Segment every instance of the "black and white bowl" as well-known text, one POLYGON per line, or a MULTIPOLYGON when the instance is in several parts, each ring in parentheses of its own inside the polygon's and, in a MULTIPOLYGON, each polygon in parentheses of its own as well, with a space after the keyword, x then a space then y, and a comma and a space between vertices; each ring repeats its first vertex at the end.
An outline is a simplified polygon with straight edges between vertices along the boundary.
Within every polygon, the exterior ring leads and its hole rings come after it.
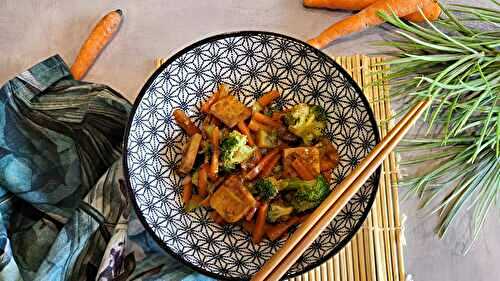
MULTIPOLYGON (((248 31, 217 35, 190 45, 168 59, 147 81, 135 102, 126 133, 124 159, 125 173, 137 213, 145 226, 165 250, 202 273, 221 279, 248 279, 282 245, 286 238, 274 242, 266 239, 257 245, 253 243, 247 233, 238 226, 228 225, 223 226, 216 225, 204 209, 189 214, 183 210, 181 178, 175 171, 182 157, 182 147, 188 138, 173 120, 172 111, 176 108, 182 108, 198 125, 204 117, 198 109, 202 101, 211 95, 219 83, 225 83, 242 102, 249 105, 257 98, 272 89, 278 90, 282 95, 276 104, 281 107, 288 107, 300 102, 322 105, 328 113, 328 123, 325 133, 337 147, 341 160, 334 172, 334 181, 339 183, 375 145, 379 140, 377 125, 368 103, 361 90, 349 75, 327 55, 303 42, 284 35, 267 32, 248 31)), ((380 168, 369 180, 290 270, 286 277, 292 277, 314 268, 341 250, 350 240, 363 223, 373 203, 377 190, 380 174, 380 168)))

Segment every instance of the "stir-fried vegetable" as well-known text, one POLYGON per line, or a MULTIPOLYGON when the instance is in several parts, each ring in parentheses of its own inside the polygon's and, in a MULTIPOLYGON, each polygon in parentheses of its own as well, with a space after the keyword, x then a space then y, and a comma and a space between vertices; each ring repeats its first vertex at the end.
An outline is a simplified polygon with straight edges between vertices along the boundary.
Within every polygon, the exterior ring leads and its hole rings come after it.
POLYGON ((243 135, 237 131, 233 131, 221 142, 221 151, 222 165, 225 171, 231 171, 235 169, 237 165, 242 163, 247 160, 251 158, 254 152, 254 148, 247 145, 247 136, 243 135))
POLYGON ((252 236, 253 243, 259 243, 264 236, 273 240, 277 239, 305 217, 303 213, 319 205, 330 191, 328 182, 321 174, 328 175, 338 162, 338 156, 334 147, 327 139, 321 138, 322 130, 326 125, 326 113, 321 107, 299 104, 288 110, 280 110, 270 104, 279 97, 279 92, 271 91, 255 102, 253 111, 228 93, 230 88, 222 85, 215 94, 203 102, 200 111, 206 115, 200 131, 183 111, 178 110, 173 113, 179 124, 191 137, 185 148, 179 171, 184 176, 182 198, 186 211, 190 212, 198 208, 211 208, 210 216, 217 224, 240 223, 252 236))
POLYGON ((316 105, 312 106, 305 104, 297 104, 286 114, 285 119, 289 131, 298 136, 302 139, 305 144, 310 144, 316 139, 322 135, 322 131, 326 126, 326 114, 324 109, 320 106, 316 105))

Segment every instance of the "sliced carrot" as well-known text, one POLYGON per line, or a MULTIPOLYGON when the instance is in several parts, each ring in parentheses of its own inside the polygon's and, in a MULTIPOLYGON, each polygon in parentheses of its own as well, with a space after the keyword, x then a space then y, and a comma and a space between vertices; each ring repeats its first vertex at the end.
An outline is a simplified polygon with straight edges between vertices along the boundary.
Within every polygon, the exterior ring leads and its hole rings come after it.
POLYGON ((207 196, 207 197, 200 201, 200 206, 206 207, 210 207, 210 195, 207 196))
POLYGON ((255 228, 255 226, 254 222, 248 221, 244 221, 242 225, 243 229, 244 229, 251 234, 252 234, 255 228))
POLYGON ((252 118, 249 123, 248 128, 253 131, 256 132, 260 130, 268 131, 272 131, 273 128, 263 124, 259 122, 258 122, 252 118))
POLYGON ((297 173, 301 179, 306 180, 312 180, 315 178, 313 173, 308 167, 300 158, 295 158, 297 159, 293 160, 291 164, 294 169, 297 173))
POLYGON ((245 216, 245 220, 247 221, 251 221, 252 220, 254 216, 257 211, 258 208, 256 207, 254 207, 250 209, 245 216))
POLYGON ((268 204, 266 203, 261 203, 258 208, 256 221, 255 228, 252 234, 252 241, 255 243, 259 243, 261 240, 264 234, 264 230, 267 213, 268 208, 268 204))
POLYGON ((218 127, 214 127, 211 137, 212 153, 212 157, 209 170, 208 173, 209 176, 212 181, 216 181, 217 177, 219 162, 219 156, 220 152, 219 149, 220 135, 220 131, 218 127))
POLYGON ((91 32, 86 40, 83 44, 70 70, 71 73, 75 80, 79 80, 84 77, 84 76, 95 61, 104 48, 111 40, 114 34, 118 31, 122 18, 122 11, 118 9, 107 14, 100 20, 91 32))
POLYGON ((198 189, 199 195, 203 197, 204 199, 207 195, 208 193, 207 191, 208 181, 207 174, 208 166, 207 164, 203 164, 200 168, 198 175, 198 189))
POLYGON ((289 228, 296 224, 300 223, 300 218, 296 216, 295 216, 293 217, 292 217, 288 220, 284 222, 269 226, 266 230, 266 236, 271 240, 277 240, 287 232, 289 228))
POLYGON ((254 146, 255 146, 255 142, 251 134, 249 129, 245 123, 244 120, 240 120, 237 125, 239 131, 247 137, 247 141, 249 145, 254 146))
POLYGON ((176 109, 175 111, 174 109, 173 115, 175 119, 178 124, 189 136, 193 136, 197 133, 201 134, 201 130, 196 126, 186 114, 185 112, 180 109, 176 109))
POLYGON ((325 171, 333 169, 336 165, 336 163, 330 159, 325 157, 320 160, 320 171, 325 171))
POLYGON ((281 122, 279 122, 270 117, 263 114, 259 112, 254 112, 251 118, 258 122, 263 124, 264 125, 269 126, 274 128, 278 128, 281 127, 281 122))
POLYGON ((191 200, 192 194, 192 189, 193 185, 190 176, 186 176, 183 180, 183 197, 182 195, 184 205, 187 205, 190 200, 191 200))
POLYGON ((200 111, 204 113, 208 113, 210 111, 210 107, 219 99, 219 91, 217 91, 211 95, 207 100, 203 102, 201 106, 200 111))
POLYGON ((262 178, 263 177, 267 177, 271 175, 273 171, 273 170, 279 162, 280 158, 281 158, 281 154, 276 154, 263 169, 261 173, 262 178))
POLYGON ((270 104, 280 96, 280 94, 278 91, 274 90, 273 90, 269 92, 260 97, 257 101, 262 107, 264 107, 270 104))
POLYGON ((272 150, 259 161, 256 166, 245 175, 246 180, 252 180, 256 178, 261 172, 264 168, 275 156, 275 155, 279 154, 280 150, 279 148, 276 148, 272 150))

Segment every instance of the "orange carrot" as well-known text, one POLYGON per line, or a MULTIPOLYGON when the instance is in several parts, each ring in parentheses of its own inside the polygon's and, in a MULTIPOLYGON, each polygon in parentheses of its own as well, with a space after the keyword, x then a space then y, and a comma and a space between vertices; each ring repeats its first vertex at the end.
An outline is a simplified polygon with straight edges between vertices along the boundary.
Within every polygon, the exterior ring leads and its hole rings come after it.
POLYGON ((251 221, 253 218, 258 208, 256 207, 254 207, 250 209, 245 216, 245 220, 247 221, 251 221))
POLYGON ((200 110, 200 111, 204 113, 208 113, 210 111, 210 107, 218 100, 219 96, 219 91, 218 91, 214 93, 206 100, 206 101, 202 103, 200 110))
POLYGON ((275 168, 279 161, 281 157, 281 154, 276 154, 263 169, 261 173, 262 178, 263 177, 267 177, 270 176, 274 168, 275 168))
POLYGON ((279 122, 275 120, 270 117, 263 114, 259 112, 254 112, 252 116, 252 119, 264 125, 269 126, 274 128, 278 128, 281 126, 281 122, 279 122))
POLYGON ((214 127, 211 137, 212 151, 212 157, 208 174, 209 175, 211 180, 214 181, 217 179, 218 168, 219 164, 219 156, 220 152, 219 149, 220 135, 220 131, 218 127, 214 127))
POLYGON ((279 154, 280 150, 279 148, 276 148, 272 150, 259 161, 256 166, 245 175, 246 180, 251 180, 255 179, 264 168, 275 156, 275 155, 279 154))
POLYGON ((201 134, 201 130, 196 126, 186 114, 185 112, 180 109, 175 109, 173 113, 173 115, 175 119, 178 124, 189 136, 193 136, 197 133, 201 134))
POLYGON ((91 32, 86 40, 83 44, 70 70, 75 80, 79 80, 84 77, 87 72, 104 48, 111 40, 114 34, 118 31, 122 18, 122 11, 118 9, 107 14, 100 20, 91 32))
POLYGON ((255 228, 252 234, 252 241, 255 243, 259 243, 263 237, 268 207, 268 203, 261 203, 258 208, 256 221, 255 228))
POLYGON ((183 201, 184 205, 187 205, 190 200, 192 196, 192 183, 191 178, 190 176, 186 176, 183 180, 183 201))
MULTIPOLYGON (((312 8, 319 8, 336 9, 351 10, 355 11, 363 9, 367 7, 378 0, 304 0, 303 2, 304 6, 312 8)), ((441 12, 440 6, 436 3, 432 3, 423 7, 422 11, 425 16, 429 21, 433 21, 438 19, 441 12)), ((425 19, 419 11, 406 15, 404 19, 414 22, 425 22, 425 19)))
POLYGON ((308 43, 317 48, 323 48, 331 42, 341 37, 352 33, 361 31, 371 26, 375 26, 384 22, 378 15, 377 12, 384 12, 390 15, 393 11, 398 17, 403 17, 413 13, 418 12, 418 7, 422 8, 433 3, 436 0, 408 0, 404 1, 398 0, 378 0, 356 14, 343 19, 340 21, 335 23, 329 27, 318 36, 309 40, 308 43))
POLYGON ((244 229, 251 234, 251 232, 252 234, 255 228, 255 224, 253 222, 249 221, 244 221, 242 225, 243 229, 244 229))
POLYGON ((332 161, 328 158, 325 157, 320 160, 320 171, 325 171, 333 169, 336 165, 336 163, 332 161))
POLYGON ((249 145, 253 146, 255 145, 255 141, 254 141, 249 129, 246 125, 244 121, 242 120, 240 120, 237 125, 238 128, 241 133, 247 136, 247 141, 249 145))
POLYGON ((301 159, 297 158, 294 160, 293 160, 291 164, 294 169, 297 173, 301 179, 306 180, 313 180, 315 177, 313 173, 308 167, 301 159))
POLYGON ((300 218, 296 216, 292 217, 288 220, 284 222, 269 226, 266 230, 266 236, 271 240, 276 240, 283 236, 290 227, 300 222, 300 218))
POLYGON ((262 124, 259 122, 258 122, 252 118, 249 123, 248 128, 253 131, 256 132, 260 130, 269 131, 267 132, 272 131, 272 128, 263 124, 262 124))
POLYGON ((279 92, 275 90, 271 90, 271 91, 267 93, 260 97, 257 101, 262 107, 264 107, 270 104, 280 96, 279 92))
POLYGON ((203 197, 204 198, 207 196, 208 192, 207 191, 208 181, 207 174, 208 166, 206 163, 201 166, 199 171, 198 174, 198 189, 199 195, 203 197))

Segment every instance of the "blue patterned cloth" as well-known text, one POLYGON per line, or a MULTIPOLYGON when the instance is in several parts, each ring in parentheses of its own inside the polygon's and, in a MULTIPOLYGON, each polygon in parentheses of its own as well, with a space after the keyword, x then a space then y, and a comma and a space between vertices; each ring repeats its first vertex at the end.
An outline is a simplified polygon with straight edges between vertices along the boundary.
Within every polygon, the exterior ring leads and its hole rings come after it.
POLYGON ((122 177, 121 154, 123 135, 131 105, 116 92, 107 86, 73 80, 66 65, 59 56, 54 56, 36 65, 7 82, 0 90, 0 280, 212 280, 190 270, 162 251, 145 231, 133 212, 122 177))

